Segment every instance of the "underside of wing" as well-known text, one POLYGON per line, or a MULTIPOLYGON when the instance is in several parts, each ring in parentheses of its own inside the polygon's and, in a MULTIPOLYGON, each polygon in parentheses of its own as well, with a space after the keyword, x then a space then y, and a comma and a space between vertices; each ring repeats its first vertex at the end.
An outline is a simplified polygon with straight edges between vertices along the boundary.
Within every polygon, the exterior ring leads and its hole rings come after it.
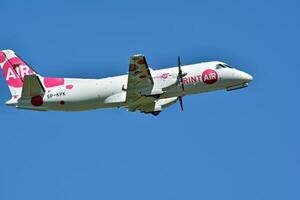
POLYGON ((178 99, 179 98, 175 97, 160 99, 155 99, 152 97, 141 97, 140 99, 135 102, 129 107, 129 111, 134 111, 138 110, 141 112, 146 113, 150 113, 161 112, 162 110, 163 109, 175 103, 178 99))
POLYGON ((135 55, 130 58, 129 71, 128 76, 126 101, 127 103, 133 102, 137 100, 142 96, 145 91, 151 91, 153 87, 154 83, 147 62, 144 55, 135 55))
POLYGON ((162 109, 171 105, 177 101, 177 97, 166 98, 160 99, 160 95, 163 94, 163 90, 160 88, 154 88, 154 82, 149 68, 146 61, 145 56, 141 55, 135 55, 130 58, 129 70, 127 86, 126 93, 126 100, 128 111, 132 112, 138 110, 144 113, 151 113, 157 115, 162 109))

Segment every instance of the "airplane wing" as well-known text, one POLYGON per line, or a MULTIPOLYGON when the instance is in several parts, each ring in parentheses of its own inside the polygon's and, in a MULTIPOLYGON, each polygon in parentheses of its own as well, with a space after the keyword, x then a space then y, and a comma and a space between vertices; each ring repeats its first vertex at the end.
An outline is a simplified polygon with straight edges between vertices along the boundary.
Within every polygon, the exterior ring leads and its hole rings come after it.
POLYGON ((127 87, 126 92, 127 90, 126 98, 126 102, 130 103, 136 101, 142 97, 143 97, 143 95, 152 90, 154 84, 153 79, 151 75, 150 70, 148 66, 144 55, 135 55, 130 58, 130 60, 128 78, 127 87))
POLYGON ((135 55, 130 58, 129 72, 128 77, 126 99, 127 104, 128 102, 128 111, 134 112, 134 111, 138 110, 145 113, 159 113, 162 109, 171 105, 177 101, 178 97, 174 97, 163 99, 157 99, 156 95, 157 96, 163 94, 162 89, 154 89, 154 82, 145 58, 145 56, 141 55, 135 55))

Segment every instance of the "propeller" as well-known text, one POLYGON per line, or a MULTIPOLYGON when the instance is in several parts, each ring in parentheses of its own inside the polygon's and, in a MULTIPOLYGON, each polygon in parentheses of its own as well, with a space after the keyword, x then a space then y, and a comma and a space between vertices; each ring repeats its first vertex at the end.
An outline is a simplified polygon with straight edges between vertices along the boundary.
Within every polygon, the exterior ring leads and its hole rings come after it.
POLYGON ((184 91, 184 86, 182 80, 182 79, 185 75, 186 74, 183 75, 181 67, 181 61, 179 55, 178 57, 178 81, 182 88, 182 91, 184 91))
MULTIPOLYGON (((177 78, 178 80, 178 84, 180 84, 182 89, 183 92, 184 90, 183 77, 187 74, 182 72, 181 63, 180 57, 178 55, 178 74, 177 78)), ((180 104, 181 109, 183 112, 183 100, 182 96, 180 96, 178 97, 180 104)))
POLYGON ((183 107, 183 103, 182 96, 180 96, 178 97, 180 104, 181 110, 183 111, 184 110, 183 107))

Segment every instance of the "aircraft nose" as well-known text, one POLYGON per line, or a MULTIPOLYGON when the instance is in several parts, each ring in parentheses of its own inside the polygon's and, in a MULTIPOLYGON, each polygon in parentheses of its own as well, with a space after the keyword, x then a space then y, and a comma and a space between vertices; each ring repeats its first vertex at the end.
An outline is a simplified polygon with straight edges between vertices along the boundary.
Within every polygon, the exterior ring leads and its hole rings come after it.
POLYGON ((240 72, 240 76, 242 80, 247 82, 248 83, 252 81, 253 79, 253 77, 249 74, 245 72, 240 72))
POLYGON ((246 73, 245 74, 245 79, 247 82, 251 82, 253 79, 253 78, 250 74, 246 73))

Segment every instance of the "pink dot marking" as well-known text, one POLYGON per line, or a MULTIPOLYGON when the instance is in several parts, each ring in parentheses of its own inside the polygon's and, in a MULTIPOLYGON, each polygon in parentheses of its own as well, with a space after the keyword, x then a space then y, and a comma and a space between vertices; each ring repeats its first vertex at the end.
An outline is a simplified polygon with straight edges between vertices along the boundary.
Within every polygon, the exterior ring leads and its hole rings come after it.
POLYGON ((34 96, 36 97, 32 97, 31 100, 31 104, 34 106, 39 106, 43 105, 43 98, 40 96, 34 96))
POLYGON ((4 52, 0 52, 0 63, 4 62, 6 58, 6 56, 4 52))
POLYGON ((137 63, 141 65, 145 64, 145 62, 142 58, 142 60, 139 60, 137 63))
POLYGON ((66 85, 66 89, 70 90, 73 89, 74 86, 71 84, 70 85, 66 85))

